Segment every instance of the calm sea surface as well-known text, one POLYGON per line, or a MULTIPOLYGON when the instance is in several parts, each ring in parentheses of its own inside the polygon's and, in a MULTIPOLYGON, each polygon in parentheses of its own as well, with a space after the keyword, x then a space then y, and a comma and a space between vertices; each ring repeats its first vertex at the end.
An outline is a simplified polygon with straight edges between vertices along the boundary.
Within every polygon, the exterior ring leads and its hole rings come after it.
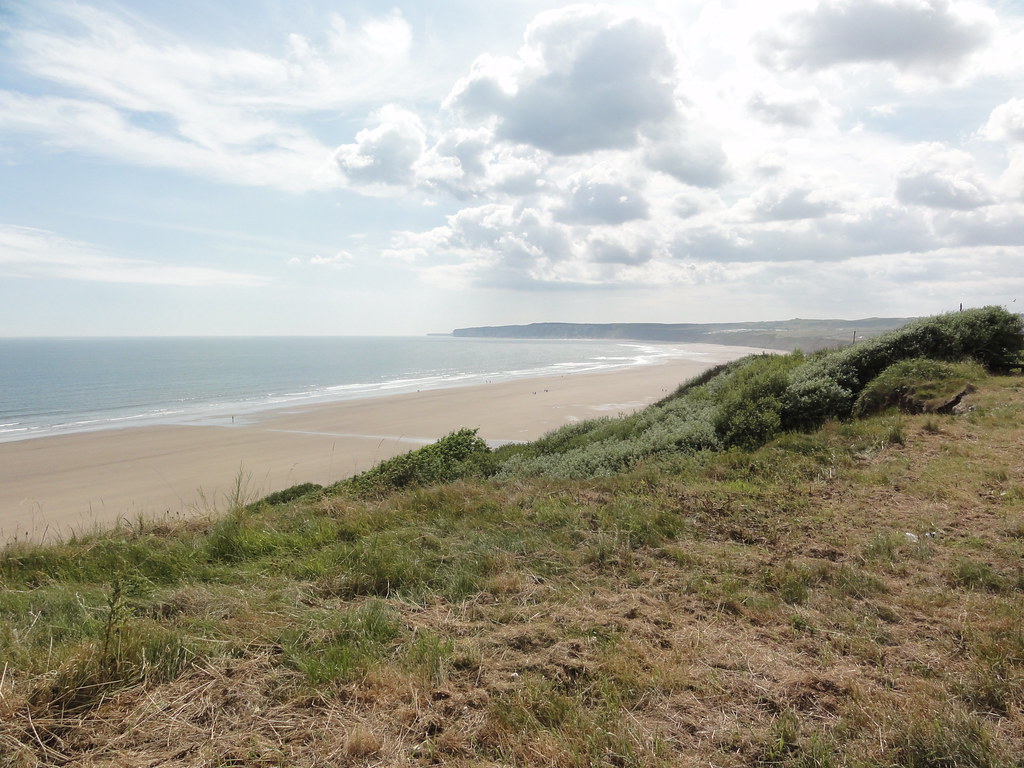
POLYGON ((681 345, 658 345, 639 342, 502 340, 443 337, 267 337, 229 338, 0 339, 0 442, 54 434, 148 424, 201 423, 273 408, 504 380, 621 368, 669 359, 702 357, 681 345))

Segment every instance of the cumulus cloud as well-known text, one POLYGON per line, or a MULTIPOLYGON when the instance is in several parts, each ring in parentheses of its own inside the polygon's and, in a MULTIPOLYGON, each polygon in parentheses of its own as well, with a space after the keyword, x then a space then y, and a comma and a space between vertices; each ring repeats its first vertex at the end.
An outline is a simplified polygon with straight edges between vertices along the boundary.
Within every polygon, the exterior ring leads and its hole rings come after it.
POLYGON ((921 213, 903 207, 881 202, 866 207, 862 210, 811 220, 730 225, 723 223, 692 227, 679 233, 670 246, 673 257, 708 262, 769 262, 805 261, 817 263, 832 263, 855 257, 877 254, 921 253, 934 249, 940 245, 928 218, 921 213))
POLYGON ((565 9, 541 13, 528 28, 518 60, 501 60, 489 56, 477 61, 469 75, 457 83, 446 103, 469 118, 495 118, 499 139, 532 145, 557 155, 572 155, 603 149, 634 147, 645 128, 675 115, 676 63, 661 26, 604 6, 571 6, 565 9))
POLYGON ((690 218, 704 211, 708 206, 707 202, 701 197, 696 194, 688 192, 684 192, 674 196, 671 207, 671 212, 676 216, 682 219, 690 218))
POLYGON ((926 74, 949 73, 990 40, 994 32, 991 14, 971 3, 942 0, 821 0, 811 9, 791 15, 780 28, 759 36, 757 43, 759 59, 766 65, 777 70, 816 70, 849 63, 889 63, 903 70, 913 70, 926 74))
POLYGON ((112 256, 89 244, 65 238, 55 233, 38 229, 0 224, 0 273, 13 278, 53 278, 97 282, 199 287, 206 286, 238 286, 253 287, 263 285, 270 281, 261 276, 196 266, 169 264, 148 260, 112 256))
POLYGON ((927 144, 917 148, 912 157, 899 172, 896 182, 896 197, 902 203, 940 209, 970 210, 993 203, 993 199, 986 189, 986 184, 974 167, 974 159, 967 153, 957 150, 950 150, 939 144, 927 144))
POLYGON ((353 143, 342 145, 335 153, 338 169, 351 183, 447 193, 459 199, 547 196, 547 201, 532 201, 530 205, 557 206, 549 212, 559 221, 584 225, 618 224, 650 216, 650 206, 641 191, 618 179, 579 178, 580 162, 593 155, 617 153, 614 162, 637 171, 637 162, 693 187, 718 187, 729 179, 728 159, 712 127, 701 123, 695 109, 683 115, 677 104, 678 79, 675 56, 660 24, 627 10, 601 6, 579 5, 539 14, 525 31, 524 44, 515 58, 481 55, 445 99, 442 120, 431 122, 436 135, 429 135, 418 115, 393 106, 379 112, 353 143))
POLYGON ((992 140, 1003 140, 1024 143, 1024 99, 1014 98, 994 108, 980 133, 986 138, 992 140))
POLYGON ((426 134, 418 115, 395 106, 385 106, 374 115, 373 126, 357 132, 355 143, 343 145, 336 150, 335 157, 338 167, 347 178, 358 184, 402 185, 411 182, 414 177, 414 166, 424 154, 426 147, 426 134))
POLYGON ((493 133, 485 128, 468 129, 458 128, 451 131, 440 140, 434 150, 439 156, 456 160, 462 175, 468 178, 477 178, 486 175, 488 156, 493 139, 493 133))
POLYGON ((571 223, 598 225, 618 225, 632 220, 648 218, 649 206, 642 194, 624 184, 587 173, 572 180, 565 206, 558 211, 559 220, 571 223))
POLYGON ((650 240, 641 239, 636 242, 628 242, 620 238, 616 239, 610 238, 599 238, 591 240, 588 244, 588 260, 600 264, 627 265, 641 265, 650 262, 654 257, 654 245, 650 240))
POLYGON ((430 193, 447 193, 458 199, 475 198, 485 195, 521 197, 544 191, 549 185, 548 172, 552 165, 552 157, 547 153, 526 145, 510 145, 496 140, 492 131, 486 128, 471 128, 457 127, 442 135, 415 165, 415 185, 430 193))
MULTIPOLYGON (((666 269, 664 261, 658 264, 656 240, 643 230, 633 230, 626 226, 578 231, 575 225, 558 221, 545 209, 502 204, 490 204, 462 210, 448 217, 445 225, 423 233, 403 233, 396 243, 396 251, 441 263, 426 266, 423 271, 433 280, 451 285, 500 287, 522 289, 548 285, 566 287, 628 282, 635 285, 651 279, 650 270, 666 269)), ((678 271, 678 265, 668 265, 668 269, 678 271)))
POLYGON ((819 218, 839 210, 839 204, 824 197, 822 193, 808 187, 769 187, 761 190, 752 197, 754 218, 763 221, 782 221, 819 218))
POLYGON ((678 126, 659 139, 648 144, 643 156, 644 163, 649 168, 669 175, 683 183, 697 187, 710 188, 722 186, 730 179, 728 158, 719 141, 706 134, 701 134, 678 126))
POLYGON ((1024 206, 1012 203, 966 212, 958 212, 939 222, 940 232, 957 246, 971 247, 986 246, 1024 246, 1024 206))
POLYGON ((753 94, 746 104, 750 113, 765 123, 793 128, 806 128, 812 126, 821 110, 820 101, 815 97, 799 97, 771 95, 758 91, 753 94))

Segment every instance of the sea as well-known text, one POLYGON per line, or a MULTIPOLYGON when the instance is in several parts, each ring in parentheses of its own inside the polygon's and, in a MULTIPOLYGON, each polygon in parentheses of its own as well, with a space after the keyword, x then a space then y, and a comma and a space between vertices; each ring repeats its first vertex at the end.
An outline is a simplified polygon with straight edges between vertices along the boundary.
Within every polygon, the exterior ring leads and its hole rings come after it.
POLYGON ((662 344, 608 340, 552 340, 480 339, 446 336, 415 337, 310 337, 64 338, 0 339, 0 442, 137 425, 243 423, 261 411, 335 401, 511 380, 620 369, 678 359, 702 359, 702 353, 682 344, 662 344))

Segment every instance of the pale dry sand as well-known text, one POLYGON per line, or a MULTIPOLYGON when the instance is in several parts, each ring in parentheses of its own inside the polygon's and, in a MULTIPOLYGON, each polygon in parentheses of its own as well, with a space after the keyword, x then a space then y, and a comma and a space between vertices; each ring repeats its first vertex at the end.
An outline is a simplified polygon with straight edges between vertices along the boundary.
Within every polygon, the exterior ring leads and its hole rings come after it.
POLYGON ((211 514, 230 505, 238 490, 248 500, 303 482, 327 484, 368 468, 379 461, 437 439, 460 427, 478 428, 481 437, 494 442, 530 440, 572 421, 631 412, 652 403, 710 366, 758 351, 750 348, 686 344, 687 348, 702 353, 700 360, 680 360, 603 373, 584 373, 444 389, 262 412, 224 425, 141 427, 39 438, 0 444, 0 544, 16 540, 49 540, 122 521, 211 514))

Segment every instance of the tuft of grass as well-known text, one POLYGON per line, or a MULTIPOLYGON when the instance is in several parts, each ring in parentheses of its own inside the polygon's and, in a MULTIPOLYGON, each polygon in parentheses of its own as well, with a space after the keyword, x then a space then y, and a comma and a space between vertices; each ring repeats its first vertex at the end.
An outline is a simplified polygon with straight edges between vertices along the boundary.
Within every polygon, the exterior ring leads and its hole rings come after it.
POLYGON ((106 596, 103 617, 93 628, 92 634, 69 653, 52 676, 43 679, 30 694, 29 700, 32 705, 46 711, 59 711, 64 714, 77 712, 91 707, 98 701, 118 690, 144 682, 152 683, 172 679, 199 654, 183 635, 154 621, 135 617, 134 607, 144 588, 132 580, 115 577, 106 596))
POLYGON ((1002 748, 997 744, 983 721, 957 707, 952 707, 944 712, 931 715, 915 713, 907 717, 892 738, 892 752, 895 764, 915 768, 1009 768, 1014 764, 1002 748))
POLYGON ((320 613, 309 616, 304 626, 286 631, 282 640, 285 663, 301 672, 311 685, 346 683, 361 677, 374 666, 382 663, 394 654, 404 631, 396 613, 386 604, 374 599, 356 607, 339 613, 320 613))
POLYGON ((987 563, 975 559, 966 558, 956 561, 952 566, 948 575, 948 579, 951 585, 965 589, 984 590, 999 592, 1007 588, 1007 581, 987 563))
POLYGON ((768 589, 777 593, 784 602, 791 605, 799 605, 805 603, 809 597, 813 588, 829 580, 831 568, 823 564, 808 565, 785 562, 778 567, 765 569, 762 578, 763 585, 768 589))
POLYGON ((901 446, 906 444, 906 436, 902 420, 896 418, 889 423, 885 437, 886 442, 890 445, 899 445, 901 446))
POLYGON ((431 685, 437 685, 442 683, 447 679, 448 669, 454 664, 455 650, 454 641, 449 638, 444 638, 430 631, 416 632, 413 639, 404 646, 405 662, 408 667, 420 675, 431 685))

